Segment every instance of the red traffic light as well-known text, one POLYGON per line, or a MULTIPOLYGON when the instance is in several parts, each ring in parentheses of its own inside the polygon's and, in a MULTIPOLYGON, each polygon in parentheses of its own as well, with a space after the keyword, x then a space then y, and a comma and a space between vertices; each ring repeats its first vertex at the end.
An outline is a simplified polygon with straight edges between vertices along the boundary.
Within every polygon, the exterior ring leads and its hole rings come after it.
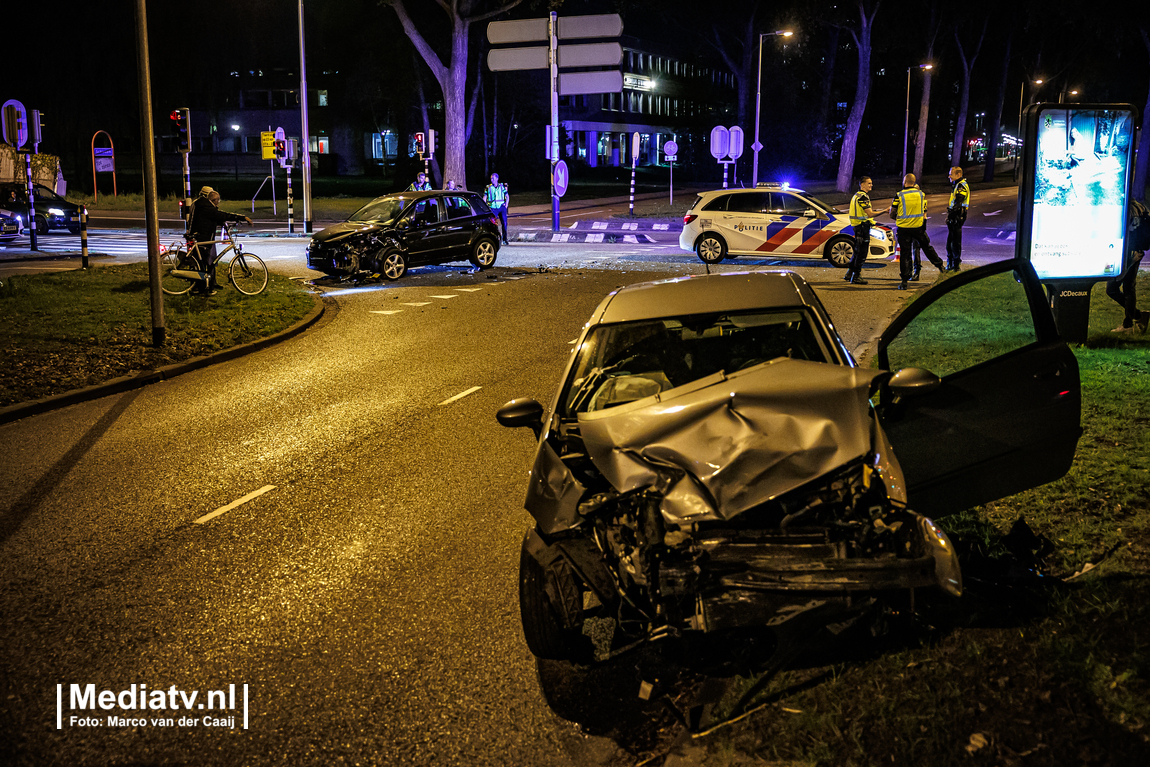
POLYGON ((178 122, 181 118, 181 110, 177 109, 170 112, 170 120, 178 122))

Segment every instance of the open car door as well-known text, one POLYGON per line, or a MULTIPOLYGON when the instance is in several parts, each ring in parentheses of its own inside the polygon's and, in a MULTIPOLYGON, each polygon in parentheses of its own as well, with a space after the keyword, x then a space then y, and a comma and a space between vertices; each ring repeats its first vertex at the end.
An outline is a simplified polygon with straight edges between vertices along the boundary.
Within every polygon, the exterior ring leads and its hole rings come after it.
POLYGON ((880 403, 879 417, 904 473, 910 508, 932 517, 977 506, 1060 478, 1069 470, 1081 432, 1079 371, 1074 355, 1058 334, 1042 288, 1029 262, 1012 260, 983 266, 951 277, 916 299, 886 329, 878 341, 879 367, 894 372, 908 368, 923 368, 941 377, 941 384, 931 392, 880 403))

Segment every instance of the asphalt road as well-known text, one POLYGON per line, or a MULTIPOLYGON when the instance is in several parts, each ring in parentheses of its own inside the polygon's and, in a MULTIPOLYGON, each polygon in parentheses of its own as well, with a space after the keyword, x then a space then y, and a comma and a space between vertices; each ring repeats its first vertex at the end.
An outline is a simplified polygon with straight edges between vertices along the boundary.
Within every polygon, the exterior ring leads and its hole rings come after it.
MULTIPOLYGON (((634 664, 580 680, 534 661, 523 642, 518 617, 516 577, 520 540, 531 521, 521 504, 533 445, 529 434, 499 428, 493 411, 514 396, 549 400, 578 331, 600 298, 621 284, 705 271, 700 260, 665 241, 642 246, 518 244, 503 249, 496 269, 479 273, 454 265, 418 269, 397 283, 325 287, 330 310, 320 324, 285 344, 143 389, 0 426, 0 510, 0 750, 12 764, 455 764, 624 765, 674 730, 662 714, 638 703, 634 664), (144 726, 108 726, 109 711, 70 711, 72 684, 120 693, 135 684, 161 690, 238 691, 220 726, 203 726, 204 710, 148 710, 144 726), (585 730, 561 717, 595 711, 610 724, 585 730), (63 685, 62 728, 57 730, 57 685, 63 685), (248 728, 242 729, 243 685, 248 685, 248 728), (96 717, 97 727, 73 725, 72 715, 96 717), (170 715, 175 727, 152 723, 170 715), (201 724, 179 726, 187 714, 201 724)), ((862 352, 904 300, 894 265, 871 265, 869 287, 847 285, 825 261, 739 260, 717 270, 789 265, 813 283, 851 349, 862 352)), ((302 263, 303 239, 250 238, 247 245, 279 272, 303 279, 314 277, 302 263)), ((0 275, 19 269, 75 268, 68 260, 0 263, 0 275)), ((970 248, 972 260, 997 258, 1005 245, 970 248)), ((100 263, 140 259, 139 250, 100 263)))

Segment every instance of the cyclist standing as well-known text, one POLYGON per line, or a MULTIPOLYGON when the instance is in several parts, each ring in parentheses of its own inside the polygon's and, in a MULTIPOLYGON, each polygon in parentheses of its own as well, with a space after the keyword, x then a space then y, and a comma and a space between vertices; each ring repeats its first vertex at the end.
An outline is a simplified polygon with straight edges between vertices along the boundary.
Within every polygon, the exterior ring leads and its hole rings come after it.
POLYGON ((231 221, 252 223, 251 218, 245 215, 229 213, 219 210, 220 194, 209 186, 204 186, 193 204, 188 223, 187 233, 194 242, 201 243, 198 252, 203 268, 210 276, 208 283, 196 291, 211 295, 218 287, 215 276, 216 247, 213 241, 217 239, 217 233, 220 225, 231 221))

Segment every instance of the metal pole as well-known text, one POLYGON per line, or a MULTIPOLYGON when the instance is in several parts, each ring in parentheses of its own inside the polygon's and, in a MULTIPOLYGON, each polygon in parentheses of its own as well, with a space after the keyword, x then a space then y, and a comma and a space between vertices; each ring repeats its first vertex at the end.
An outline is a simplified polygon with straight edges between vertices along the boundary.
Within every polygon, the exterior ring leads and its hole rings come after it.
POLYGON ((1021 124, 1025 84, 1025 80, 1020 86, 1020 105, 1018 115, 1018 126, 1016 134, 1016 138, 1019 143, 1015 149, 1014 166, 1013 168, 1014 180, 1017 180, 1018 170, 1018 161, 1022 143, 1021 124))
POLYGON ((670 162, 669 191, 669 204, 673 205, 673 161, 670 162))
POLYGON ((550 92, 551 156, 552 228, 554 232, 558 232, 560 223, 560 204, 555 185, 555 167, 559 160, 558 119, 558 85, 557 48, 557 13, 552 11, 549 15, 549 53, 550 75, 550 92))
POLYGON ((304 36, 304 9, 303 0, 298 0, 301 83, 300 90, 301 112, 301 135, 304 217, 304 233, 309 235, 312 231, 311 190, 311 169, 309 145, 310 145, 308 126, 308 99, 304 36))
MULTIPOLYGON (((636 167, 637 153, 632 150, 632 170, 630 188, 629 215, 633 217, 634 215, 634 201, 635 189, 636 167)), ((631 149, 634 150, 634 142, 633 139, 631 149)))
POLYGON ((761 94, 762 54, 762 47, 764 34, 759 34, 758 69, 756 98, 755 121, 755 141, 753 147, 753 165, 752 186, 757 188, 758 178, 758 156, 761 145, 759 140, 760 136, 760 116, 761 94))
POLYGON ((37 239, 37 226, 35 206, 35 199, 34 186, 32 177, 31 158, 31 153, 24 152, 28 201, 29 205, 30 249, 35 252, 38 248, 37 239))
POLYGON ((724 189, 728 188, 728 167, 729 163, 723 161, 723 187, 724 189))
POLYGON ((143 172, 148 253, 153 346, 163 346, 166 338, 160 277, 158 218, 154 132, 152 117, 153 108, 150 90, 150 71, 147 32, 147 21, 145 0, 137 0, 137 43, 143 163, 143 172))
POLYGON ((189 152, 183 152, 182 155, 184 190, 185 196, 181 212, 186 224, 190 216, 190 210, 192 201, 191 194, 191 187, 189 161, 189 152))
POLYGON ((87 211, 86 206, 81 207, 80 222, 81 253, 82 259, 82 269, 89 269, 89 264, 88 237, 87 230, 87 211))
POLYGON ((909 106, 910 84, 910 77, 911 67, 908 67, 907 72, 906 101, 906 116, 904 128, 904 140, 902 166, 902 175, 904 178, 906 174, 907 154, 907 148, 909 133, 909 106))
POLYGON ((285 169, 287 185, 287 198, 288 220, 288 234, 294 234, 294 218, 293 201, 291 181, 291 167, 289 164, 285 169))
POLYGON ((273 216, 278 216, 278 211, 276 205, 276 198, 274 188, 274 170, 276 162, 275 160, 269 161, 270 167, 271 190, 273 201, 273 216))

